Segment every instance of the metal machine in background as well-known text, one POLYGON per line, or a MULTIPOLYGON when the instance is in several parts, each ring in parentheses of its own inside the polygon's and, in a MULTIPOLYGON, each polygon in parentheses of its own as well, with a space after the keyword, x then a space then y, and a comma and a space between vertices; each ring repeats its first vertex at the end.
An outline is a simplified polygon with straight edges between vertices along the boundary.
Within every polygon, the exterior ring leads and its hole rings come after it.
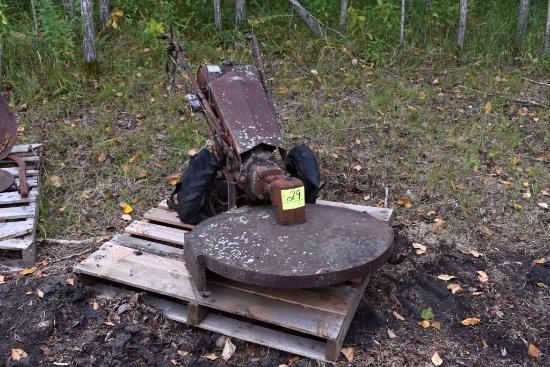
POLYGON ((315 204, 320 184, 320 171, 313 152, 307 146, 299 145, 287 152, 280 131, 258 43, 255 36, 246 37, 252 43, 257 65, 236 65, 227 61, 217 65, 201 65, 195 78, 185 58, 185 48, 175 42, 171 34, 162 34, 157 38, 168 40, 167 49, 171 63, 169 69, 174 74, 180 64, 195 93, 187 95, 194 112, 204 112, 212 132, 214 143, 212 151, 203 149, 192 159, 177 188, 177 210, 181 221, 197 225, 185 238, 185 261, 195 284, 203 296, 208 296, 206 285, 206 269, 225 277, 245 283, 268 287, 299 288, 319 287, 343 282, 370 274, 389 260, 394 252, 395 233, 388 224, 365 213, 343 208, 315 204))

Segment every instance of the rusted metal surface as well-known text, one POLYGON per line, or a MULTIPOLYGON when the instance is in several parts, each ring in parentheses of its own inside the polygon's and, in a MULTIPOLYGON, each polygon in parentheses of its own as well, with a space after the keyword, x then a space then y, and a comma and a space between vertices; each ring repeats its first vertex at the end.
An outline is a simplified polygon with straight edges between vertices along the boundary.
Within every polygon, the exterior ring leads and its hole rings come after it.
POLYGON ((29 190, 28 187, 26 176, 26 164, 24 160, 20 157, 15 154, 11 154, 7 156, 7 160, 12 160, 18 166, 19 180, 19 190, 18 190, 20 195, 25 198, 28 197, 29 190))
POLYGON ((11 109, 7 103, 0 94, 0 159, 6 158, 9 154, 15 142, 17 134, 17 123, 16 118, 11 109))
POLYGON ((208 82, 210 97, 218 117, 224 129, 230 134, 236 152, 240 155, 262 144, 275 148, 284 146, 276 116, 263 88, 255 67, 248 65, 235 66, 228 72, 208 82))
MULTIPOLYGON (((187 265, 200 263, 192 277, 198 280, 204 279, 204 268, 226 277, 246 283, 270 287, 297 288, 317 287, 339 283, 371 273, 387 262, 392 253, 394 232, 386 223, 366 214, 343 208, 317 205, 306 205, 306 223, 289 226, 281 226, 276 223, 274 208, 268 206, 252 207, 242 207, 206 220, 199 224, 185 238, 185 249, 187 265)), ((206 291, 204 282, 199 281, 196 285, 200 291, 206 291)))
POLYGON ((6 171, 2 170, 0 170, 0 192, 4 191, 12 186, 15 180, 14 176, 10 173, 6 171))

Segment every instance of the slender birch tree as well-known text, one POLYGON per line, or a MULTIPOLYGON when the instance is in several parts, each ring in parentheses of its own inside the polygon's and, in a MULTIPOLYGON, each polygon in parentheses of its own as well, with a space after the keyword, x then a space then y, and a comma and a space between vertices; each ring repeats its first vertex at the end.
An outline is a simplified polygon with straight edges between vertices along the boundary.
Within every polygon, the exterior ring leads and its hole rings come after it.
POLYGON ((465 34, 467 18, 467 12, 468 0, 460 0, 460 17, 458 33, 457 41, 457 45, 461 48, 463 47, 465 34))
POLYGON ((216 27, 219 32, 222 32, 222 26, 221 13, 221 9, 220 0, 214 0, 214 11, 215 23, 216 27))
POLYGON ((519 49, 522 45, 527 27, 529 16, 530 0, 520 0, 519 16, 516 33, 516 45, 519 49))
POLYGON ((547 15, 547 19, 545 32, 544 47, 544 53, 547 54, 550 52, 550 0, 548 0, 547 15))
POLYGON ((401 14, 400 33, 400 40, 399 44, 402 45, 404 42, 404 36, 405 18, 405 0, 402 0, 401 7, 401 14))
POLYGON ((84 60, 89 63, 97 61, 96 35, 95 32, 93 14, 93 0, 81 0, 81 14, 82 18, 83 38, 83 42, 84 60))
POLYGON ((346 24, 346 17, 347 13, 348 1, 346 0, 341 0, 341 7, 340 12, 339 25, 341 29, 345 28, 346 24))
POLYGON ((110 13, 109 8, 109 0, 99 0, 99 12, 100 18, 99 16, 100 24, 100 29, 106 33, 109 33, 110 30, 107 28, 107 24, 109 17, 110 13))
POLYGON ((236 0, 235 3, 235 19, 237 24, 244 24, 246 21, 246 8, 245 10, 246 4, 246 0, 236 0))

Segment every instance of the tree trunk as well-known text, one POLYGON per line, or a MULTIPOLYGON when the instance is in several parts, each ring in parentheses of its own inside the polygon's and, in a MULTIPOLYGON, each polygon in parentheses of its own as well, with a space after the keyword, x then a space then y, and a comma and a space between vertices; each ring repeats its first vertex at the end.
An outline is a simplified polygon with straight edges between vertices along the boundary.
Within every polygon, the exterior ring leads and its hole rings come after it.
POLYGON ((62 0, 64 11, 69 17, 71 19, 73 19, 75 15, 75 0, 62 0))
POLYGON ((0 37, 0 92, 4 91, 3 90, 3 78, 2 67, 3 49, 3 40, 1 36, 0 37))
POLYGON ((82 0, 81 3, 82 27, 83 27, 83 42, 84 60, 89 63, 97 61, 96 38, 93 19, 93 0, 82 0))
POLYGON ((214 0, 214 12, 216 28, 217 28, 219 32, 222 32, 222 26, 221 13, 220 0, 214 0))
POLYGON ((341 7, 339 23, 340 28, 344 29, 346 25, 346 17, 347 13, 348 1, 346 0, 341 0, 341 7))
POLYGON ((109 19, 110 14, 109 7, 109 0, 99 0, 99 11, 100 27, 103 32, 108 33, 110 32, 110 28, 107 28, 107 23, 109 19))
POLYGON ((522 46, 524 37, 527 27, 529 15, 529 0, 520 0, 519 16, 516 34, 516 45, 518 48, 522 46))
POLYGON ((286 0, 292 7, 293 9, 312 32, 319 36, 323 37, 323 33, 321 29, 317 20, 296 0, 286 0))
POLYGON ((457 45, 461 48, 463 47, 465 34, 467 18, 467 12, 468 0, 460 0, 460 17, 458 35, 457 41, 457 45))
POLYGON ((39 45, 40 45, 40 33, 39 31, 37 18, 36 11, 34 3, 34 0, 31 0, 31 5, 33 17, 34 24, 36 37, 36 44, 39 45))
POLYGON ((544 53, 547 54, 550 52, 550 0, 548 0, 547 19, 545 33, 544 49, 544 53))
POLYGON ((404 42, 404 36, 405 18, 405 1, 407 0, 402 0, 401 9, 401 15, 400 34, 400 40, 399 44, 402 45, 404 42))
POLYGON ((246 12, 245 10, 246 0, 236 0, 235 5, 235 17, 236 23, 240 25, 245 23, 246 19, 246 12))

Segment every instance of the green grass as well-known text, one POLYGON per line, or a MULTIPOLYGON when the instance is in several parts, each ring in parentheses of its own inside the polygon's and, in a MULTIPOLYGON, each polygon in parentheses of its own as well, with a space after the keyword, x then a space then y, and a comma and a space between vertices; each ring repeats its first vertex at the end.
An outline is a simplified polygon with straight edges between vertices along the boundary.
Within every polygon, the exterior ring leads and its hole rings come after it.
MULTIPOLYGON (((396 50, 393 31, 369 18, 372 28, 357 33, 351 28, 344 38, 330 31, 326 40, 313 37, 297 19, 290 18, 287 8, 279 4, 265 14, 253 4, 247 13, 260 40, 283 134, 289 146, 303 142, 313 147, 323 171, 324 198, 374 205, 385 199, 385 186, 391 186, 389 205, 397 209, 399 224, 406 227, 422 220, 429 211, 445 218, 451 231, 474 233, 488 220, 506 219, 511 224, 507 232, 528 230, 545 223, 548 214, 537 207, 549 185, 547 165, 550 136, 546 129, 550 116, 548 110, 518 101, 530 99, 549 106, 548 90, 521 78, 547 80, 546 58, 537 51, 540 36, 530 35, 520 56, 512 56, 509 38, 510 27, 479 20, 488 8, 479 5, 467 37, 465 51, 455 54, 452 16, 446 13, 438 36, 420 27, 427 14, 421 8, 410 14, 406 45, 396 50), (413 198, 413 208, 399 206, 398 199, 413 198), (475 36, 490 31, 491 48, 482 48, 489 40, 475 36), (532 198, 523 199, 525 181, 529 181, 532 198), (489 101, 492 111, 484 111, 489 101)), ((137 3, 112 4, 123 7, 127 18, 116 32, 99 37, 100 73, 89 73, 80 60, 79 48, 71 59, 33 46, 32 27, 24 16, 5 41, 7 52, 4 56, 4 86, 25 130, 24 142, 42 142, 47 146, 40 229, 44 237, 78 237, 117 232, 126 226, 119 203, 123 201, 134 207, 133 217, 139 217, 172 190, 165 178, 182 170, 189 157, 186 151, 204 146, 210 136, 206 122, 200 115, 191 115, 183 96, 189 90, 183 78, 177 82, 184 88, 171 98, 167 96, 163 43, 143 36, 155 9, 132 12, 137 3), (62 187, 54 187, 51 177, 60 177, 62 187)), ((185 43, 193 70, 203 63, 218 63, 225 59, 248 63, 255 61, 240 37, 253 29, 251 24, 220 34, 211 31, 209 10, 198 2, 154 16, 159 22, 178 21, 177 38, 185 43)), ((226 29, 231 29, 229 11, 226 15, 226 29)), ((539 16, 533 17, 534 24, 540 24, 539 16)))

